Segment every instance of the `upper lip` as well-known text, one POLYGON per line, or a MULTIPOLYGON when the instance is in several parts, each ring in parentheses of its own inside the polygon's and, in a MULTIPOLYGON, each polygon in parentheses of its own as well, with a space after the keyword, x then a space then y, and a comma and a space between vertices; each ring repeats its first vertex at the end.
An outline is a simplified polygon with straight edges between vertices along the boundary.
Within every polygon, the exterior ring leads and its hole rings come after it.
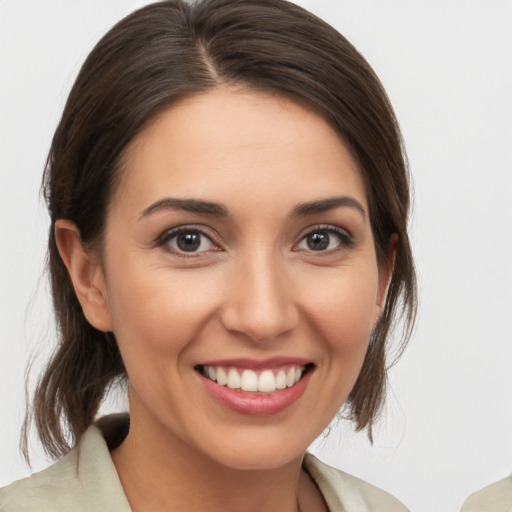
POLYGON ((244 358, 219 359, 206 361, 200 363, 196 366, 228 367, 232 367, 257 370, 264 369, 269 369, 284 365, 290 365, 305 366, 312 363, 312 361, 299 357, 278 356, 264 359, 244 358))

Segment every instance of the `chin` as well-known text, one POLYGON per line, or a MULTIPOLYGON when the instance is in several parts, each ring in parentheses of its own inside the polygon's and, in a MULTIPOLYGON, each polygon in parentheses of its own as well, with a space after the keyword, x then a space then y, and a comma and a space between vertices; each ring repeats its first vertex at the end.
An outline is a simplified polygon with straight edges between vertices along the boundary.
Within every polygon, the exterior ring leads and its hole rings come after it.
POLYGON ((278 469, 302 458, 315 436, 310 440, 308 435, 307 440, 291 439, 289 429, 279 435, 266 429, 262 429, 249 436, 231 435, 228 443, 209 444, 208 450, 205 454, 220 464, 235 470, 257 471, 278 469))
POLYGON ((232 453, 216 462, 237 471, 266 471, 275 470, 284 467, 298 459, 302 459, 306 450, 294 454, 276 453, 274 450, 272 454, 265 451, 260 450, 255 452, 242 451, 239 453, 232 453))

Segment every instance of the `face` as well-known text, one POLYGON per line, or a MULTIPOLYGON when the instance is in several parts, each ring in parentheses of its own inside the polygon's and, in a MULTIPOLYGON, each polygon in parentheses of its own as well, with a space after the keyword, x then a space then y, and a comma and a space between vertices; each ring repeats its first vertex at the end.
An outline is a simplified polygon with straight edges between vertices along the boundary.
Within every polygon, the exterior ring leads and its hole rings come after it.
POLYGON ((235 468, 259 469, 278 467, 298 458, 331 421, 351 391, 362 365, 372 328, 379 315, 387 280, 377 264, 364 185, 353 157, 331 127, 321 117, 286 99, 228 89, 219 89, 184 100, 163 114, 131 144, 119 186, 112 199, 107 218, 101 273, 106 315, 117 340, 129 377, 132 426, 170 444, 186 446, 189 452, 235 468))

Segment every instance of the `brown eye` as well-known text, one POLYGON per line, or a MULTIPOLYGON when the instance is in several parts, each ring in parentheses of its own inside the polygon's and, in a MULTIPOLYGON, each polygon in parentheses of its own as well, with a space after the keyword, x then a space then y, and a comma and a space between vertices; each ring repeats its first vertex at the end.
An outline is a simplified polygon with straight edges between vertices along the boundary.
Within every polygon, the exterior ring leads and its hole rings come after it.
POLYGON ((201 237, 199 233, 186 233, 176 236, 176 244, 179 249, 185 252, 194 252, 200 247, 201 243, 201 237))
POLYGON ((169 233, 162 242, 162 244, 168 247, 173 252, 180 254, 187 253, 192 254, 196 254, 209 251, 216 250, 216 246, 210 238, 201 231, 188 229, 183 229, 169 233))
POLYGON ((306 243, 309 249, 315 251, 321 251, 326 249, 329 247, 330 239, 330 234, 324 231, 320 231, 307 235, 306 239, 306 243))
POLYGON ((297 246, 297 249, 302 251, 325 252, 332 251, 340 248, 353 246, 353 239, 344 231, 339 230, 334 228, 322 229, 316 229, 308 233, 302 238, 297 246))

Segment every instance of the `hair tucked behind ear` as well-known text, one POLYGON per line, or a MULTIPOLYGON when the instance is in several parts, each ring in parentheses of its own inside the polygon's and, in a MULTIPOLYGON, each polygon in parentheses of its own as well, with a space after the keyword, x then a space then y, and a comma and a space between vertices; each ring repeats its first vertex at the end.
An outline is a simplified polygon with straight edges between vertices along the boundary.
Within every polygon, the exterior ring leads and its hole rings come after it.
POLYGON ((106 391, 113 382, 124 377, 124 368, 113 334, 97 331, 86 321, 58 252, 53 231, 55 219, 68 219, 76 224, 86 249, 101 251, 107 208, 122 169, 123 155, 131 140, 161 112, 180 98, 212 89, 221 84, 233 84, 253 90, 282 95, 309 107, 325 118, 348 144, 359 165, 366 186, 370 217, 379 262, 386 265, 391 237, 397 235, 395 264, 382 317, 378 322, 359 378, 348 399, 349 414, 359 429, 371 427, 381 406, 386 382, 386 339, 395 318, 401 309, 406 323, 404 342, 412 327, 416 303, 415 275, 407 231, 409 204, 408 175, 398 125, 383 88, 368 64, 349 42, 333 28, 301 8, 283 0, 201 0, 191 4, 181 0, 168 0, 146 6, 125 18, 103 37, 87 58, 72 89, 51 145, 42 185, 52 220, 48 245, 48 264, 60 342, 36 389, 32 412, 39 435, 47 452, 54 458, 66 452, 92 423, 106 391))
MULTIPOLYGON (((70 433, 83 433, 93 421, 106 389, 114 382, 116 377, 124 374, 124 367, 113 335, 96 330, 86 321, 68 278, 61 264, 50 270, 52 280, 61 274, 61 279, 58 283, 59 294, 54 292, 54 301, 57 318, 61 333, 73 333, 75 344, 61 342, 38 384, 34 397, 34 405, 31 412, 42 443, 49 456, 56 458, 68 451, 70 433)), ((28 461, 27 434, 24 430, 23 437, 23 451, 28 461)), ((28 425, 27 420, 24 426, 25 431, 28 425)), ((73 443, 77 435, 71 437, 73 443)))

